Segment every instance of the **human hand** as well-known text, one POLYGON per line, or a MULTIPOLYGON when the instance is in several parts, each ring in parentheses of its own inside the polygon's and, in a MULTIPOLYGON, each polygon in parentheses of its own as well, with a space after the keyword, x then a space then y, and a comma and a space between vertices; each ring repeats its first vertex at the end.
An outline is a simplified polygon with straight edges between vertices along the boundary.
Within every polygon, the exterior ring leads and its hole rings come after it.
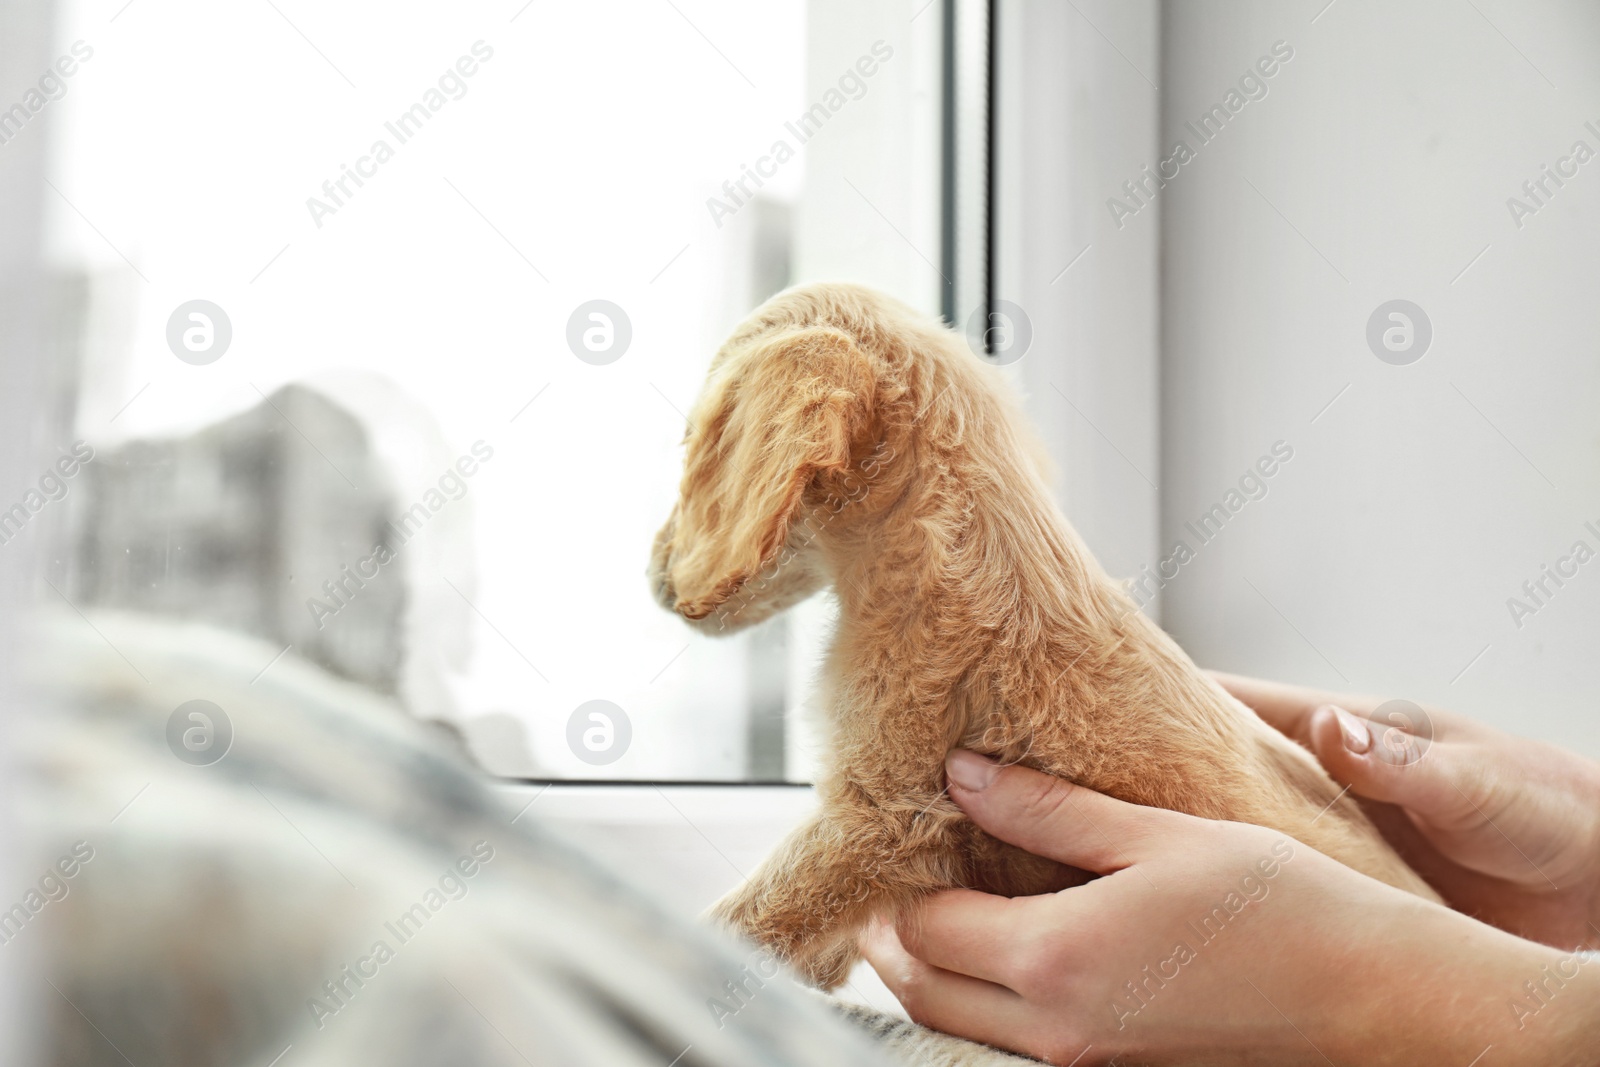
POLYGON ((1392 845, 1454 907, 1518 935, 1562 948, 1600 947, 1600 764, 1552 745, 1512 736, 1445 710, 1425 707, 1432 737, 1410 737, 1405 723, 1381 721, 1384 703, 1374 698, 1320 691, 1215 672, 1211 677, 1274 727, 1311 750, 1333 778, 1359 797, 1395 807, 1368 809, 1392 845))
POLYGON ((1020 766, 1004 767, 960 750, 946 760, 952 798, 981 828, 1030 852, 1103 875, 1084 885, 1049 895, 1011 899, 962 889, 936 894, 893 926, 877 925, 864 937, 863 952, 914 1021, 1059 1064, 1151 1063, 1393 1064, 1472 1063, 1494 1044, 1497 1064, 1552 1064, 1594 1047, 1600 967, 1581 970, 1574 958, 1519 939, 1359 874, 1274 830, 1132 805, 1020 766), (1561 989, 1517 1014, 1506 1006, 1531 981, 1558 974, 1561 989))

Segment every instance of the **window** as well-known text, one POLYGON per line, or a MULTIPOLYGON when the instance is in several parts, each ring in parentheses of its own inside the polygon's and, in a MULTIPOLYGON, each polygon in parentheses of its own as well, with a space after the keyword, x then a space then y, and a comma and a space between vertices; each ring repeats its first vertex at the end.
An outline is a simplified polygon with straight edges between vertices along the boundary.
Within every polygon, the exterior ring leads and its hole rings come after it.
POLYGON ((644 0, 604 5, 252 5, 66 5, 58 51, 77 60, 64 92, 18 136, 51 138, 49 234, 61 330, 61 438, 94 450, 67 505, 69 537, 48 575, 78 610, 131 612, 157 625, 192 622, 259 640, 263 678, 289 655, 391 696, 412 713, 454 725, 487 768, 511 776, 667 780, 806 780, 812 748, 793 714, 811 685, 828 608, 822 602, 731 640, 696 636, 652 601, 643 573, 652 537, 675 498, 684 414, 721 339, 760 300, 795 281, 836 277, 872 283, 934 313, 940 309, 940 6, 644 0))

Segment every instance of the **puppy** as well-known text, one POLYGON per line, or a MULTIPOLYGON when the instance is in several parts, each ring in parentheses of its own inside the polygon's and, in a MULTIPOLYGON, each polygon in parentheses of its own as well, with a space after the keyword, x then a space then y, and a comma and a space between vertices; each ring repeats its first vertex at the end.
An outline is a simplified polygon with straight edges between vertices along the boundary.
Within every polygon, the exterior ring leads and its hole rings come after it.
POLYGON ((1272 827, 1391 885, 1437 900, 1313 759, 1219 689, 1105 574, 1050 498, 1023 421, 994 370, 973 356, 957 333, 891 299, 863 287, 829 284, 790 289, 756 311, 718 351, 690 420, 680 497, 654 544, 651 576, 659 602, 705 632, 726 633, 761 621, 831 583, 839 599, 839 621, 822 680, 831 736, 831 761, 818 785, 821 809, 713 913, 779 954, 821 989, 839 985, 856 959, 856 932, 876 913, 890 918, 933 890, 964 886, 1012 896, 1048 892, 1085 878, 979 832, 945 796, 943 758, 957 745, 1044 770, 1127 801, 1272 827))

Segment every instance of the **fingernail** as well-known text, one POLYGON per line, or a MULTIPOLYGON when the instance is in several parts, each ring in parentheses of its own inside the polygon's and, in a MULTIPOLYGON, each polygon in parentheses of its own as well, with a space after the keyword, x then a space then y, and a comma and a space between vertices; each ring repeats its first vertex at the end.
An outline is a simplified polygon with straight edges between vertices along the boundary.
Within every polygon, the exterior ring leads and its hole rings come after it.
POLYGON ((952 784, 970 791, 981 791, 991 784, 1000 768, 990 759, 968 750, 956 749, 947 754, 946 765, 947 774, 952 784))
POLYGON ((1342 708, 1332 707, 1333 712, 1340 728, 1344 747, 1354 755, 1363 755, 1371 749, 1372 737, 1368 724, 1342 708))

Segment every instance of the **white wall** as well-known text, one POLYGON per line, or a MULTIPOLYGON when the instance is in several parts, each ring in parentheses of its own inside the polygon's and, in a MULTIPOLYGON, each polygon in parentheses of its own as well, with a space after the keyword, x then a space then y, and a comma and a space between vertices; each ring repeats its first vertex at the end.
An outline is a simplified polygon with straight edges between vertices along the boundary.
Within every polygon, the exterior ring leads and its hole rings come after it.
POLYGON ((1371 2, 1240 4, 1189 1, 1164 7, 1161 132, 1166 143, 1280 39, 1295 56, 1162 193, 1162 544, 1168 545, 1278 439, 1289 442, 1295 456, 1164 591, 1163 622, 1203 664, 1443 703, 1500 725, 1600 755, 1600 562, 1592 562, 1517 629, 1506 601, 1580 539, 1600 551, 1600 477, 1600 382, 1592 315, 1600 267, 1600 160, 1589 163, 1518 229, 1506 200, 1580 139, 1600 151, 1600 91, 1600 7, 1572 4, 1371 2), (1370 313, 1390 298, 1414 300, 1432 318, 1434 342, 1420 362, 1396 367, 1377 360, 1363 337, 1370 313))

